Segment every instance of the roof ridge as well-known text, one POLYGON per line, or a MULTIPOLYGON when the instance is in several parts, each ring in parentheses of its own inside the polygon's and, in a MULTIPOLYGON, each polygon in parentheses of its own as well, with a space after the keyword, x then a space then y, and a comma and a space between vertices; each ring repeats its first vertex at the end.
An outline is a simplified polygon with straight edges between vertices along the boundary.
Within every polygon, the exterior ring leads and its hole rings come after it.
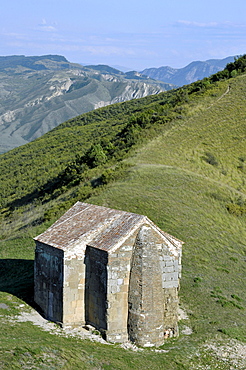
MULTIPOLYGON (((106 230, 110 224, 110 226, 111 226, 113 222, 120 218, 122 215, 123 214, 118 214, 116 213, 111 220, 106 222, 108 223, 101 223, 103 224, 99 227, 97 227, 96 236, 90 240, 89 244, 98 234, 100 234, 106 230)), ((90 230, 88 233, 88 238, 94 235, 92 234, 96 232, 94 230, 90 230)), ((77 240, 79 241, 84 236, 83 234, 79 236, 77 240)), ((67 245, 68 247, 73 244, 73 241, 70 241, 67 245)), ((111 208, 103 207, 106 209, 110 209, 111 208)), ((102 206, 98 206, 96 207, 100 207, 102 206)), ((87 209, 91 207, 86 208, 87 209)), ((94 206, 96 205, 91 205, 94 206)), ((111 210, 113 210, 112 208, 111 210)))
POLYGON ((157 229, 160 233, 168 239, 168 241, 176 247, 175 242, 174 244, 174 240, 182 244, 184 244, 184 242, 177 238, 172 236, 172 235, 164 231, 160 228, 151 220, 146 216, 146 217, 153 227, 157 229))
MULTIPOLYGON (((85 211, 86 210, 87 210, 93 206, 94 205, 92 205, 88 203, 84 203, 80 202, 82 204, 88 204, 88 206, 74 214, 62 221, 63 222, 58 223, 58 225, 60 225, 72 218, 76 215, 77 215, 85 211)), ((74 206, 77 204, 76 202, 74 206)))

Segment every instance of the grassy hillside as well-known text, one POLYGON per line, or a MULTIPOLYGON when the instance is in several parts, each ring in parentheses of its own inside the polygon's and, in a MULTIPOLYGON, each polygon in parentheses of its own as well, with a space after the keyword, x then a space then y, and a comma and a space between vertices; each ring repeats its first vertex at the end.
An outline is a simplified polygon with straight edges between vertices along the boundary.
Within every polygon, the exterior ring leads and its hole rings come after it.
POLYGON ((246 329, 245 311, 246 307, 245 278, 246 240, 245 138, 246 92, 246 77, 242 69, 236 78, 228 78, 232 72, 222 72, 209 80, 204 80, 175 91, 101 109, 67 122, 34 142, 0 156, 1 172, 0 192, 6 196, 2 198, 0 256, 0 319, 3 329, 0 335, 2 368, 6 370, 11 362, 12 367, 82 369, 161 369, 167 367, 174 369, 242 369, 246 366, 242 359, 246 329), (124 350, 117 345, 104 345, 70 337, 55 336, 27 322, 16 322, 13 316, 29 310, 32 305, 34 243, 31 238, 44 230, 77 199, 146 215, 164 230, 174 235, 185 242, 183 250, 183 271, 180 294, 180 304, 188 318, 180 320, 180 338, 167 341, 160 352, 149 350, 138 352, 124 350))

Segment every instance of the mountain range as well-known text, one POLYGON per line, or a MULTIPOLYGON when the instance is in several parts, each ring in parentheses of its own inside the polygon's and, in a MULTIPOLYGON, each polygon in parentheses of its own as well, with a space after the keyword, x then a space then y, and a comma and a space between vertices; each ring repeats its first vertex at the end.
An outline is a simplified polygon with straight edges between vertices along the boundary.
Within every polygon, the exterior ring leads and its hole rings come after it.
POLYGON ((178 69, 172 68, 168 66, 165 66, 157 68, 148 68, 142 71, 141 73, 149 77, 160 81, 164 81, 178 86, 182 86, 202 79, 218 72, 224 69, 227 64, 234 61, 234 57, 231 56, 223 59, 212 59, 205 61, 195 61, 182 68, 178 69))
POLYGON ((50 55, 32 57, 16 56, 0 57, 0 153, 4 152, 33 140, 65 121, 78 115, 107 105, 162 92, 174 88, 170 83, 158 82, 136 72, 129 72, 125 74, 111 67, 102 65, 96 66, 84 66, 69 62, 62 56, 50 55))
POLYGON ((142 72, 130 71, 125 73, 106 65, 93 65, 83 66, 79 64, 69 62, 65 57, 57 55, 50 55, 26 57, 21 56, 12 56, 0 57, 0 154, 38 138, 63 122, 85 112, 116 103, 160 93, 208 76, 224 68, 227 63, 232 61, 233 57, 229 57, 222 60, 209 60, 205 62, 194 62, 181 69, 175 69, 168 67, 146 69, 142 72))

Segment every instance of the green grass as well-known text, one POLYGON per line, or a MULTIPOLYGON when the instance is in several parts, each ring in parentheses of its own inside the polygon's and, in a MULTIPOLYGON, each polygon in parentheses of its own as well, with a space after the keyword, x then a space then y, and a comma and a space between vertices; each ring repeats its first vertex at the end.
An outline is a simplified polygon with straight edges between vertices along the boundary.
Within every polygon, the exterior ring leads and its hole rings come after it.
MULTIPOLYGON (((211 366, 220 369, 230 369, 230 364, 225 363, 214 355, 208 353, 203 346, 208 342, 208 337, 200 338, 197 334, 187 337, 181 335, 178 340, 171 340, 163 347, 165 352, 157 352, 148 349, 138 352, 128 351, 121 348, 117 345, 105 345, 71 337, 67 338, 61 335, 50 334, 35 326, 28 322, 18 322, 13 319, 13 315, 18 315, 21 309, 27 311, 29 307, 19 308, 24 303, 12 295, 1 294, 0 299, 6 301, 9 308, 8 310, 0 309, 0 314, 5 316, 4 320, 0 317, 2 330, 0 354, 1 356, 1 369, 21 369, 23 368, 46 369, 139 369, 143 368, 150 369, 162 369, 167 366, 172 369, 178 370, 185 369, 197 369, 201 366, 211 366)), ((219 333, 216 337, 217 343, 226 343, 223 339, 223 334, 219 333)))
POLYGON ((236 217, 228 214, 223 202, 214 198, 213 194, 217 193, 226 198, 231 196, 231 191, 218 184, 211 183, 203 180, 200 176, 192 175, 185 171, 158 166, 143 166, 139 165, 131 173, 131 180, 115 184, 98 197, 92 198, 91 202, 114 208, 124 209, 146 215, 164 230, 174 235, 185 242, 183 249, 183 273, 180 292, 181 302, 187 310, 191 312, 190 318, 196 331, 202 334, 205 330, 214 333, 223 328, 230 328, 236 324, 240 329, 242 338, 245 333, 245 310, 246 298, 244 286, 245 266, 245 242, 246 238, 245 223, 245 218, 236 217), (234 304, 222 307, 211 294, 215 286, 219 286, 227 300, 232 300, 231 295, 241 296, 240 309, 236 306, 237 300, 233 300, 234 304), (209 324, 215 321, 217 325, 209 324))
MULTIPOLYGON (((203 109, 183 121, 178 125, 174 125, 172 129, 166 132, 140 151, 138 162, 141 163, 165 164, 183 168, 201 175, 234 187, 236 189, 246 192, 245 175, 245 171, 240 167, 244 162, 246 142, 245 141, 245 126, 244 119, 246 112, 244 89, 245 83, 245 76, 244 76, 230 82, 231 87, 229 92, 225 95, 223 99, 215 98, 211 104, 203 104, 203 109), (209 155, 214 158, 217 164, 213 163, 209 163, 209 155)), ((228 82, 224 82, 221 86, 220 94, 227 90, 228 82)))
MULTIPOLYGON (((218 83, 210 90, 200 95, 190 97, 189 103, 185 103, 186 115, 166 125, 160 125, 158 135, 147 142, 138 143, 123 162, 131 165, 124 167, 124 176, 96 188, 87 202, 146 215, 165 231, 184 241, 182 263, 182 274, 180 294, 180 303, 189 318, 180 322, 180 337, 166 342, 162 348, 167 352, 155 352, 148 349, 138 352, 124 350, 117 345, 105 345, 62 336, 55 336, 29 323, 14 322, 14 316, 23 310, 29 310, 33 304, 33 273, 34 243, 31 239, 46 229, 54 220, 42 222, 44 213, 53 208, 60 212, 71 203, 84 197, 83 182, 71 188, 64 188, 58 197, 47 197, 11 210, 7 208, 2 213, 1 233, 7 236, 0 241, 0 303, 7 305, 0 309, 0 343, 1 369, 16 368, 59 369, 162 369, 167 367, 175 370, 188 369, 229 369, 233 367, 232 361, 206 348, 207 344, 215 343, 218 348, 231 346, 230 353, 237 348, 235 344, 246 343, 246 325, 245 314, 246 306, 245 277, 246 241, 245 214, 232 214, 228 212, 228 203, 244 204, 245 200, 245 116, 246 76, 240 76, 235 79, 218 83), (186 325, 193 330, 191 335, 181 334, 186 325), (224 95, 229 83, 231 87, 229 92, 224 95)), ((107 110, 91 113, 92 125, 88 131, 82 126, 85 133, 85 143, 80 144, 87 146, 96 125, 100 128, 100 115, 108 113, 111 119, 120 108, 121 125, 125 125, 123 107, 116 105, 107 110)), ((63 140, 58 148, 61 152, 65 141, 65 133, 74 132, 72 122, 68 122, 61 130, 63 140)), ((20 162, 20 155, 28 156, 28 148, 24 148, 3 157, 12 161, 14 153, 20 162)), ((40 163, 40 159, 35 159, 45 142, 45 138, 37 140, 37 152, 33 152, 34 163, 40 163)), ((132 113, 144 106, 142 101, 129 104, 132 113)), ((148 107, 153 104, 158 108, 158 96, 147 98, 148 107)), ((64 161, 60 163, 61 169, 68 159, 70 142, 65 148, 64 161)), ((105 171, 105 167, 92 169, 95 178, 105 171)), ((59 143, 59 128, 49 135, 59 143)), ((114 134, 120 130, 116 125, 114 134)), ((241 361, 237 368, 243 368, 241 361)), ((111 122, 108 118, 108 129, 111 122)))

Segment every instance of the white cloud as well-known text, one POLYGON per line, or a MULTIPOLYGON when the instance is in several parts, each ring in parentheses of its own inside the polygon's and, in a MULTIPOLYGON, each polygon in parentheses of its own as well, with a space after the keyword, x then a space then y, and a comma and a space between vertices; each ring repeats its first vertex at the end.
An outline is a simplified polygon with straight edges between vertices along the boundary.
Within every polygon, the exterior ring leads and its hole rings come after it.
POLYGON ((194 27, 205 28, 212 28, 220 26, 218 22, 209 22, 205 23, 203 22, 199 22, 183 20, 180 20, 176 22, 175 25, 180 26, 194 27))
POLYGON ((192 28, 204 28, 211 29, 215 28, 224 29, 230 29, 228 30, 235 29, 241 29, 246 27, 246 24, 242 23, 228 22, 230 21, 220 22, 200 22, 184 20, 179 20, 173 24, 174 26, 183 27, 181 26, 192 28))
POLYGON ((28 36, 26 34, 14 32, 7 32, 4 30, 0 35, 2 35, 2 36, 7 38, 20 40, 24 40, 28 39, 28 36))
POLYGON ((131 55, 135 55, 136 53, 133 49, 127 48, 129 49, 111 46, 82 46, 80 49, 91 54, 92 55, 105 56, 116 55, 114 56, 131 55))
POLYGON ((46 19, 42 19, 42 22, 38 25, 37 30, 47 32, 56 32, 57 30, 55 26, 56 24, 51 25, 47 23, 46 19))

